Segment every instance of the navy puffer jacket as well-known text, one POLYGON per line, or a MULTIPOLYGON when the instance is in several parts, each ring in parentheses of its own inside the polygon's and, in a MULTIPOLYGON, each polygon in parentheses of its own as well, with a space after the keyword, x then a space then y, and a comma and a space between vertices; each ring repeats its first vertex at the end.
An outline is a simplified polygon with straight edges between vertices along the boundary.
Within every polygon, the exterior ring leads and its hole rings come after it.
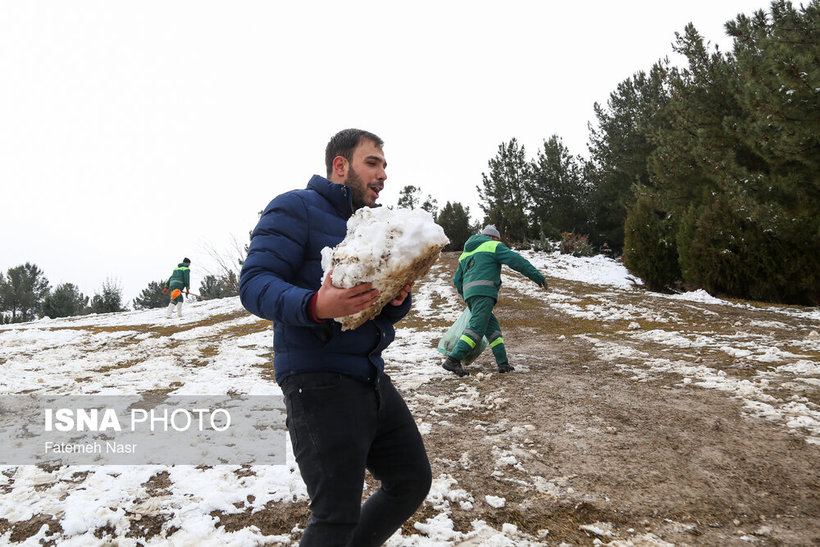
POLYGON ((274 322, 274 364, 276 381, 280 383, 286 376, 307 372, 337 372, 364 381, 373 381, 385 369, 381 353, 392 341, 395 333, 393 325, 409 311, 411 303, 410 296, 398 307, 387 304, 379 316, 356 329, 342 332, 340 323, 330 320, 317 324, 310 316, 309 301, 322 284, 321 249, 338 245, 346 236, 346 222, 352 214, 352 191, 347 187, 314 174, 305 190, 295 190, 279 195, 266 208, 253 232, 248 254, 240 275, 240 297, 245 309, 258 316, 274 322))

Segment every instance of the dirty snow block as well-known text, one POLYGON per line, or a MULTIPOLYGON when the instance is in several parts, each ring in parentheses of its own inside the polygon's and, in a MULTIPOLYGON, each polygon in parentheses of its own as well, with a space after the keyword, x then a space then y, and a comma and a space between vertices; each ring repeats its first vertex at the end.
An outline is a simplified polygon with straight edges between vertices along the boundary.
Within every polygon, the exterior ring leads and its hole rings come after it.
POLYGON ((355 314, 334 318, 342 324, 342 330, 354 329, 378 315, 386 304, 395 298, 403 286, 423 277, 440 256, 441 250, 449 241, 441 227, 435 223, 431 214, 423 210, 372 208, 363 207, 356 211, 347 222, 347 234, 344 240, 334 248, 325 247, 322 251, 323 279, 332 268, 331 280, 334 286, 341 288, 350 288, 369 281, 380 292, 377 301, 366 309, 355 314))

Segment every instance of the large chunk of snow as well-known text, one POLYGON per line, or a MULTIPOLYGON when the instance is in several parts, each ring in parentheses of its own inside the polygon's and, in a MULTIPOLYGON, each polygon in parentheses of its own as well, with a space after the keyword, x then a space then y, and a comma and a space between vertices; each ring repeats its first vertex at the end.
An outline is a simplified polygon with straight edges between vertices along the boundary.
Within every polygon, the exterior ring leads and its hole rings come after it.
POLYGON ((344 240, 334 248, 325 247, 322 251, 323 279, 332 269, 331 280, 335 287, 350 288, 362 283, 372 282, 380 297, 368 308, 355 314, 334 318, 342 324, 343 330, 352 329, 377 316, 385 305, 396 297, 403 286, 423 277, 439 257, 441 250, 449 241, 442 228, 434 222, 431 214, 423 210, 372 208, 361 208, 347 221, 347 234, 344 240))

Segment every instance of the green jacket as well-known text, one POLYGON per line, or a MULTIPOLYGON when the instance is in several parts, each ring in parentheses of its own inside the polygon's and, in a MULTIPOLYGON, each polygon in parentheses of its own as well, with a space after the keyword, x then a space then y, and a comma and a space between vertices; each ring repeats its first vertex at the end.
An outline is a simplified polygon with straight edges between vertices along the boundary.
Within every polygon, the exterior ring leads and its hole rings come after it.
POLYGON ((545 278, 531 263, 499 241, 494 240, 488 236, 479 234, 470 237, 464 245, 464 251, 459 258, 459 266, 453 278, 453 282, 460 295, 465 299, 475 296, 488 296, 498 300, 498 291, 501 285, 501 265, 505 264, 526 276, 536 283, 541 284, 545 278))
POLYGON ((188 265, 184 263, 180 263, 174 270, 171 276, 167 281, 165 285, 166 288, 176 288, 183 289, 181 288, 190 289, 190 271, 188 265))

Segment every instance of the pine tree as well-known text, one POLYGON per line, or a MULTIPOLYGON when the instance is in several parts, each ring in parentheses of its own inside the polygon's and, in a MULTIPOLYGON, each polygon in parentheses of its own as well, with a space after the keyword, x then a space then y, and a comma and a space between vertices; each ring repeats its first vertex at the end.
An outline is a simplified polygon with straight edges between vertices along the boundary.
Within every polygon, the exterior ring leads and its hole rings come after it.
POLYGON ((5 312, 7 311, 6 302, 7 295, 9 291, 7 287, 7 282, 3 273, 4 272, 0 272, 0 324, 5 324, 11 321, 11 317, 5 312))
POLYGON ((6 286, 7 284, 4 273, 0 271, 0 312, 4 312, 6 309, 6 305, 5 301, 8 290, 6 286))
POLYGON ((239 292, 238 278, 232 270, 221 276, 210 275, 206 275, 201 282, 199 290, 199 295, 204 299, 212 299, 238 296, 239 292))
POLYGON ((224 296, 239 296, 239 275, 233 270, 227 272, 218 278, 224 289, 224 296))
POLYGON ((101 293, 96 293, 91 300, 91 312, 96 313, 106 313, 126 311, 122 304, 122 289, 115 281, 108 279, 103 283, 101 293))
POLYGON ((400 195, 396 207, 410 209, 420 208, 430 213, 435 220, 438 212, 437 201, 429 193, 424 201, 421 200, 421 188, 413 185, 407 185, 400 191, 400 195))
POLYGON ((406 185, 401 189, 397 205, 397 207, 411 209, 415 209, 418 205, 420 201, 419 195, 421 191, 420 188, 413 185, 406 185))
POLYGON ((733 189, 748 174, 747 167, 755 162, 749 150, 744 146, 733 129, 727 126, 727 120, 745 115, 732 93, 734 70, 728 58, 717 50, 710 52, 708 44, 690 23, 682 34, 678 34, 674 49, 688 59, 689 67, 670 74, 671 95, 662 112, 663 122, 654 126, 652 137, 657 146, 650 156, 651 184, 644 185, 656 188, 656 205, 673 214, 683 211, 694 201, 710 201, 715 193, 733 189))
POLYGON ((553 135, 549 140, 544 141, 543 148, 539 150, 536 159, 531 162, 531 177, 524 183, 532 208, 530 214, 530 225, 537 234, 542 234, 557 240, 562 232, 585 232, 588 225, 588 214, 587 210, 588 194, 587 187, 582 178, 581 160, 570 155, 569 151, 557 135, 553 135))
POLYGON ((470 225, 469 212, 469 207, 465 207, 459 202, 452 203, 448 201, 439 214, 436 221, 444 230, 445 234, 449 239, 451 243, 444 247, 443 251, 458 251, 463 250, 464 244, 469 237, 474 234, 476 230, 470 225))
POLYGON ((591 224, 590 232, 595 241, 606 241, 616 250, 621 249, 624 241, 624 225, 627 212, 635 202, 634 187, 650 185, 650 177, 647 162, 655 146, 650 132, 661 122, 659 118, 663 105, 669 100, 668 79, 672 71, 667 59, 656 63, 648 73, 640 71, 617 86, 616 90, 610 94, 605 108, 596 102, 594 109, 597 120, 597 127, 590 127, 590 163, 585 166, 586 178, 591 185, 589 201, 591 224))
POLYGON ((170 301, 170 293, 163 294, 165 280, 149 282, 148 286, 142 290, 139 296, 133 300, 134 309, 151 309, 164 307, 168 305, 170 301))
POLYGON ((80 291, 78 287, 71 283, 64 283, 57 286, 54 291, 47 295, 43 300, 42 311, 43 316, 54 318, 82 315, 88 311, 89 298, 83 295, 80 291))
POLYGON ((790 2, 779 0, 771 3, 771 16, 760 10, 750 17, 741 14, 726 25, 727 33, 734 38, 733 51, 737 73, 735 96, 746 112, 754 114, 735 120, 738 134, 742 140, 769 163, 779 166, 787 162, 792 169, 817 174, 820 170, 820 64, 820 2, 814 1, 797 11, 790 2))
POLYGON ((435 221, 438 215, 438 204, 437 200, 433 198, 429 193, 424 202, 420 206, 420 208, 430 213, 434 220, 435 221))
POLYGON ((205 299, 213 299, 222 298, 228 295, 223 284, 220 281, 215 275, 206 275, 201 281, 199 289, 199 295, 205 299))
POLYGON ((2 302, 2 312, 7 313, 11 322, 23 322, 30 321, 36 318, 40 312, 43 301, 50 291, 49 283, 43 272, 36 265, 26 262, 25 264, 11 268, 7 271, 5 279, 0 278, 0 302, 2 302))
POLYGON ((527 211, 529 207, 524 186, 530 175, 530 165, 526 158, 524 145, 520 146, 514 137, 510 142, 499 145, 497 155, 488 162, 489 174, 482 173, 483 188, 477 187, 481 202, 480 206, 485 214, 485 223, 493 224, 505 238, 515 242, 521 242, 527 239, 528 226, 527 211))

